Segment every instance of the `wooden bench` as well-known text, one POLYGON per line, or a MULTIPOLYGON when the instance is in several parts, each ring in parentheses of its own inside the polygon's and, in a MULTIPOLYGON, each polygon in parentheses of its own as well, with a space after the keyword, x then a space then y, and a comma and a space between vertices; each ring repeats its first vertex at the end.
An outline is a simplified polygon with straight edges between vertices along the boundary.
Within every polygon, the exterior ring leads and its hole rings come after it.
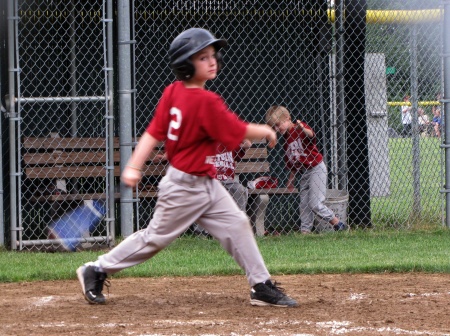
MULTIPOLYGON (((98 179, 102 180, 106 178, 107 171, 106 167, 107 163, 106 138, 80 138, 24 137, 22 143, 22 147, 24 151, 22 164, 24 177, 31 180, 32 194, 31 201, 36 202, 63 202, 82 201, 107 198, 104 190, 92 190, 89 186, 93 179, 98 179), (55 180, 75 180, 79 188, 68 190, 68 193, 52 193, 52 188, 55 180)), ((292 193, 286 188, 248 190, 252 196, 249 205, 250 217, 258 235, 264 235, 264 218, 270 195, 288 194, 292 193)), ((267 149, 264 144, 248 148, 244 157, 237 163, 236 174, 243 174, 250 173, 260 176, 269 174, 270 166, 267 160, 268 154, 267 149)), ((144 178, 153 178, 154 183, 142 185, 134 196, 139 199, 156 197, 156 181, 165 174, 167 165, 163 163, 156 164, 151 161, 157 153, 163 153, 159 147, 151 155, 143 172, 144 178)), ((113 144, 113 169, 115 179, 120 177, 120 162, 119 139, 114 137, 113 144)), ((114 198, 119 199, 121 194, 116 191, 114 198)))

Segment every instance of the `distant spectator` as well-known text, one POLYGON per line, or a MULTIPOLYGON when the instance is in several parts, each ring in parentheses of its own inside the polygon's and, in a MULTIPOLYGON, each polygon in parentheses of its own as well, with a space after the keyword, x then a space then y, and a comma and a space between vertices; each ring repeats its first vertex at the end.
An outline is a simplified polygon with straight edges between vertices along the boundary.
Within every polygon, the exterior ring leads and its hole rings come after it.
POLYGON ((434 134, 435 136, 440 138, 441 136, 441 125, 442 123, 440 109, 441 108, 433 106, 433 113, 432 126, 433 124, 434 134))
POLYGON ((411 136, 411 125, 412 119, 411 115, 410 96, 406 94, 403 98, 404 105, 401 106, 401 118, 403 126, 402 137, 407 137, 411 136))
POLYGON ((423 108, 418 108, 418 117, 419 133, 422 135, 426 136, 430 135, 429 129, 430 123, 429 116, 424 112, 423 108))

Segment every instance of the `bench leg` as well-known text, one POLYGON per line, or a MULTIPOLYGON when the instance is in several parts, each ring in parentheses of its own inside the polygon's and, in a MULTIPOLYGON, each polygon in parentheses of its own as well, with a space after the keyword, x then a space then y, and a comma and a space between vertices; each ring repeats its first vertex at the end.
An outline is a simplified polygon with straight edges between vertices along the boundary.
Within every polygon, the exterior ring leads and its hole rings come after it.
POLYGON ((265 224, 264 226, 266 212, 269 201, 269 195, 258 195, 251 200, 250 205, 250 218, 252 226, 255 228, 257 236, 263 236, 265 231, 265 224))

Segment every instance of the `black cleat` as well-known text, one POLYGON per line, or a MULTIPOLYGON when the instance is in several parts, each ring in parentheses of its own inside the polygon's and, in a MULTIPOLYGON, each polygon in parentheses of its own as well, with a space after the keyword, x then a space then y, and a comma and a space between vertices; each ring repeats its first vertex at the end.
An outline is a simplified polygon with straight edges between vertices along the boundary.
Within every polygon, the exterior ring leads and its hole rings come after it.
POLYGON ((298 306, 297 302, 293 299, 286 295, 281 287, 278 287, 276 282, 272 283, 271 280, 266 280, 265 282, 259 283, 252 287, 251 292, 251 305, 260 306, 265 306, 288 307, 294 307, 298 306))
POLYGON ((109 288, 109 281, 105 278, 107 278, 107 274, 102 272, 96 272, 95 267, 92 263, 88 263, 81 266, 77 269, 76 273, 82 288, 82 292, 85 299, 91 304, 106 304, 106 299, 102 293, 104 284, 109 288))

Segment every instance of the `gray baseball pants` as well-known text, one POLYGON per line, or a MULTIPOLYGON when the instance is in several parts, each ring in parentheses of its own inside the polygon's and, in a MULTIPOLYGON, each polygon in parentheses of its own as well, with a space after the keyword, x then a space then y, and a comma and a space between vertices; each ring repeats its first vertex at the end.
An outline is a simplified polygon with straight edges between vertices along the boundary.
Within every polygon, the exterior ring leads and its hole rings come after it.
POLYGON ((223 180, 225 181, 221 181, 221 182, 228 191, 235 201, 240 209, 246 213, 246 209, 248 200, 248 189, 242 185, 242 184, 237 181, 231 180, 223 180))
POLYGON ((335 216, 334 212, 324 204, 326 196, 327 168, 323 161, 320 164, 312 168, 308 169, 301 174, 299 191, 300 195, 300 208, 301 230, 304 231, 311 231, 313 227, 315 215, 316 215, 328 222, 335 216))
POLYGON ((136 232, 127 238, 109 252, 98 257, 98 263, 105 273, 111 274, 146 261, 170 244, 188 228, 193 222, 197 222, 219 241, 223 248, 229 253, 245 272, 250 286, 266 281, 270 276, 256 243, 250 223, 245 213, 240 210, 229 193, 218 180, 207 177, 190 175, 169 166, 166 174, 158 185, 158 196, 153 217, 147 228, 136 232))

